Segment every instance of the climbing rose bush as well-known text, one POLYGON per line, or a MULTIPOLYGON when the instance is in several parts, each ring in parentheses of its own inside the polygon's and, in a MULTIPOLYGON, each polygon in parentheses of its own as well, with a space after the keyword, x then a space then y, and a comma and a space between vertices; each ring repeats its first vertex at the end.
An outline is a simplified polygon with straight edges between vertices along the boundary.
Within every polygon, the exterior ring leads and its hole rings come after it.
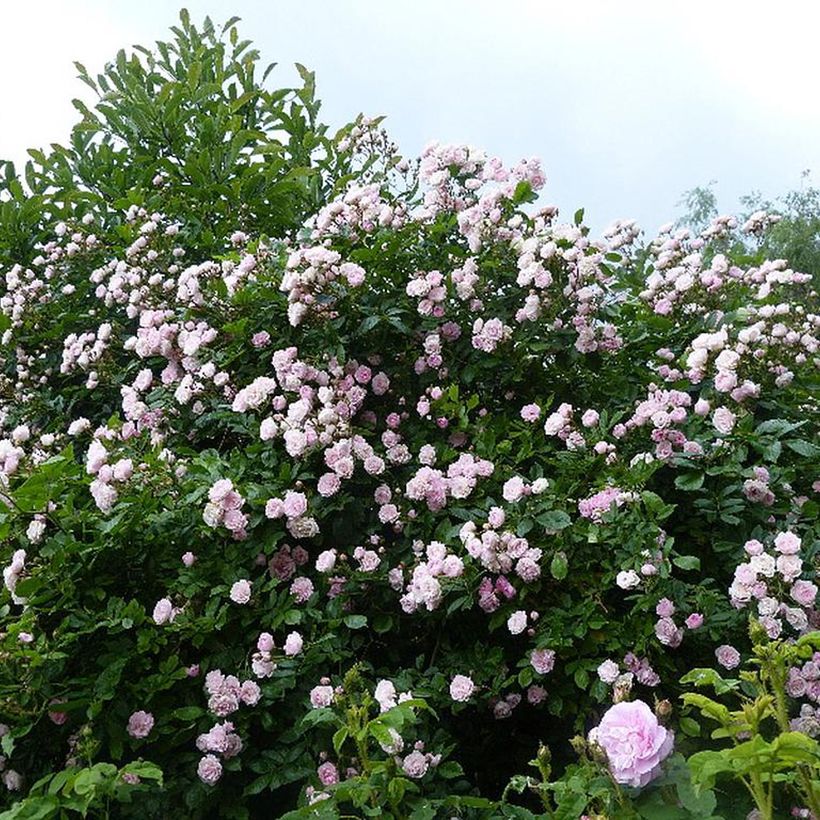
MULTIPOLYGON (((116 58, 97 79, 77 68, 100 99, 74 131, 69 147, 33 153, 22 181, 8 164, 1 210, 0 534, 4 550, 0 686, 4 817, 57 817, 113 805, 122 817, 390 816, 571 817, 606 809, 613 816, 730 817, 753 808, 741 784, 704 775, 696 791, 685 757, 715 746, 682 692, 752 659, 754 645, 811 639, 817 626, 819 305, 810 277, 757 253, 760 218, 737 252, 737 222, 723 216, 700 235, 668 225, 649 239, 628 219, 595 236, 579 211, 567 219, 543 199, 545 169, 532 157, 509 166, 474 146, 429 144, 418 159, 402 158, 378 120, 360 117, 333 136, 319 121, 312 74, 300 67, 301 87, 269 91, 255 77, 257 57, 233 26, 195 28, 185 13, 172 41, 116 58), (532 756, 542 784, 524 774, 532 756)), ((783 708, 815 758, 820 674, 810 654, 790 668, 783 708)), ((785 783, 782 811, 806 808, 785 783)))

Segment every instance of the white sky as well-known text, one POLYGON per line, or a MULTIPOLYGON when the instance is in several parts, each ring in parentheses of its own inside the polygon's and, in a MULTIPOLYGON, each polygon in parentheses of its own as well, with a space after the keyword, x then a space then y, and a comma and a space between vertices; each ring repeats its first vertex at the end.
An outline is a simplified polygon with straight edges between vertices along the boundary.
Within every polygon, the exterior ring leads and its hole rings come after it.
MULTIPOLYGON (((511 161, 524 156, 541 156, 549 179, 545 199, 562 207, 565 215, 584 205, 589 223, 600 229, 617 217, 635 217, 649 230, 677 215, 675 207, 682 191, 716 178, 721 207, 731 211, 740 195, 757 188, 770 197, 799 185, 802 169, 820 170, 820 109, 817 84, 820 77, 820 6, 809 0, 752 1, 594 0, 411 0, 188 0, 187 6, 198 23, 208 13, 217 24, 236 14, 243 18, 239 33, 254 40, 264 60, 280 63, 268 81, 290 82, 294 60, 315 70, 325 117, 335 127, 360 112, 389 115, 386 124, 406 155, 416 154, 429 139, 470 142, 511 161)), ((70 101, 87 90, 76 78, 72 60, 80 60, 94 73, 121 47, 168 38, 168 27, 177 21, 178 4, 164 0, 0 0, 0 157, 21 161, 27 148, 63 141, 77 116, 70 101)))

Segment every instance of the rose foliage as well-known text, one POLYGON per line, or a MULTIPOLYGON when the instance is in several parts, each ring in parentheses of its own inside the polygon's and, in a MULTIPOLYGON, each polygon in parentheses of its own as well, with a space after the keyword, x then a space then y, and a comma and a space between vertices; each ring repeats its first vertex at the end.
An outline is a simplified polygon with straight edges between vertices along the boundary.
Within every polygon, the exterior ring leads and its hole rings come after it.
POLYGON ((0 534, 5 585, 0 602, 0 707, 4 817, 253 817, 260 816, 517 817, 740 817, 771 797, 770 817, 816 807, 820 682, 811 630, 817 629, 819 304, 809 277, 758 252, 769 223, 762 211, 743 226, 721 216, 700 234, 670 227, 649 240, 628 220, 594 237, 580 211, 568 220, 538 198, 546 177, 536 158, 509 165, 471 146, 430 144, 418 159, 403 159, 378 120, 360 117, 334 135, 320 121, 312 74, 299 66, 300 85, 270 90, 236 25, 195 27, 184 12, 172 40, 119 56, 97 78, 77 67, 97 97, 64 145, 33 152, 21 176, 7 163, 0 206, 0 534), (754 669, 727 683, 719 674, 798 640, 760 684, 754 669), (731 718, 720 697, 760 698, 761 719, 731 718), (713 684, 715 703, 689 690, 713 684), (730 231, 746 238, 724 253, 730 231), (696 721, 700 709, 724 729, 696 721))

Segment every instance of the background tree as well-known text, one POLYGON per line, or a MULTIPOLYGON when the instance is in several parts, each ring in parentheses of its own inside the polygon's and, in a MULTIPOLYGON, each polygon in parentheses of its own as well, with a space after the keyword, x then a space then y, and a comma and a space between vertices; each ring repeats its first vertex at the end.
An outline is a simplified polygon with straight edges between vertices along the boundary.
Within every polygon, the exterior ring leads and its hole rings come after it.
MULTIPOLYGON (((801 186, 769 200, 756 191, 740 198, 741 211, 737 222, 741 225, 756 212, 763 211, 776 215, 780 219, 753 241, 736 233, 732 238, 737 253, 744 248, 757 254, 762 258, 784 258, 794 269, 812 274, 816 282, 820 281, 820 190, 812 184, 810 170, 801 174, 801 186)), ((685 210, 676 225, 701 233, 718 214, 718 205, 714 187, 717 183, 713 180, 706 186, 700 186, 686 191, 677 205, 685 210)))

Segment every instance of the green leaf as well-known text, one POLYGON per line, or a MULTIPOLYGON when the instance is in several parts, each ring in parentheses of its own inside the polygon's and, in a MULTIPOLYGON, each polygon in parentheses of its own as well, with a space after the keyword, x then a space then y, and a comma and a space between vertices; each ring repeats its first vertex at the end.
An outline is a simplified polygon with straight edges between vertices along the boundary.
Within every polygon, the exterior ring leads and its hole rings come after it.
POLYGON ((706 789, 699 790, 695 788, 688 765, 684 764, 682 768, 684 775, 675 781, 677 794, 683 808, 696 818, 703 818, 711 820, 717 805, 717 799, 713 791, 706 789))
POLYGON ((376 327, 380 322, 382 317, 378 315, 372 315, 364 318, 359 327, 359 333, 366 333, 376 327))
POLYGON ((787 433, 799 428, 807 422, 801 422, 795 423, 789 422, 783 419, 770 419, 759 424, 754 432, 758 435, 764 435, 769 434, 781 437, 787 433))
POLYGON ((352 630, 356 630, 364 628, 368 622, 367 617, 363 615, 349 615, 344 618, 344 622, 347 627, 352 630))
POLYGON ((689 555, 681 555, 673 558, 672 563, 681 569, 686 570, 699 570, 701 565, 700 559, 698 557, 689 555))
POLYGON ((740 685, 740 681, 733 679, 724 679, 716 670, 709 668, 696 668, 687 673, 680 679, 680 683, 684 684, 691 683, 697 687, 712 686, 717 694, 722 694, 737 689, 740 685))
POLYGON ((562 551, 558 551, 553 557, 550 566, 550 571, 553 577, 557 580, 563 580, 568 575, 568 562, 566 554, 562 551))
POLYGON ((204 715, 205 711, 202 707, 196 706, 189 706, 176 709, 171 713, 173 717, 182 721, 193 721, 204 715))
POLYGON ((515 205, 535 201, 537 195, 533 192, 530 182, 523 180, 517 183, 512 199, 512 200, 515 205))
POLYGON ((696 753, 688 758, 688 764, 692 774, 692 780, 696 787, 710 789, 714 787, 717 776, 724 773, 735 773, 735 768, 732 762, 723 752, 708 750, 696 753))
POLYGON ((782 452, 782 444, 778 439, 765 445, 761 450, 764 460, 773 463, 777 462, 782 452))
POLYGON ((399 777, 391 779, 388 784, 387 791, 389 800, 395 804, 401 802, 411 782, 405 778, 399 777))
POLYGON ((695 693, 685 693, 682 697, 685 704, 690 706, 694 706, 699 709, 702 715, 715 721, 725 727, 732 723, 732 717, 729 709, 725 706, 703 695, 695 693))
POLYGON ((332 739, 334 751, 338 757, 341 753, 341 749, 349 734, 349 730, 347 726, 341 726, 334 734, 332 739))
POLYGON ((518 524, 516 529, 516 533, 519 537, 523 537, 527 535, 532 529, 535 523, 531 517, 524 517, 518 524))
POLYGON ((529 664, 519 671, 517 678, 520 686, 525 687, 529 686, 532 683, 534 670, 529 664))
POLYGON ((163 778, 163 771, 159 766, 151 762, 141 760, 132 762, 124 766, 122 771, 128 773, 135 774, 143 780, 151 780, 155 781, 162 786, 163 778))
POLYGON ((102 785, 106 779, 110 779, 118 774, 117 767, 112 764, 100 763, 90 768, 86 768, 79 772, 74 782, 73 791, 78 795, 88 794, 96 790, 98 786, 102 785))
POLYGON ((118 658, 110 663, 102 673, 97 678, 94 688, 94 693, 96 698, 103 701, 113 698, 125 667, 129 660, 128 655, 118 658))
POLYGON ((15 737, 9 733, 7 733, 0 738, 0 748, 2 748, 3 752, 6 757, 11 757, 15 746, 15 737))
POLYGON ((371 736, 380 744, 388 747, 393 746, 395 742, 395 738, 391 732, 389 727, 382 721, 376 719, 369 722, 368 726, 368 730, 371 736))
POLYGON ((444 779, 452 779, 463 775, 463 768, 458 762, 450 760, 440 764, 436 769, 436 773, 444 779))
POLYGON ((674 483, 676 488, 685 491, 694 491, 700 489, 703 485, 705 476, 703 472, 691 472, 677 476, 674 483))
POLYGON ((816 740, 801 732, 782 732, 775 738, 772 744, 772 751, 776 758, 778 768, 790 768, 802 763, 808 764, 816 770, 820 764, 820 743, 816 740))
POLYGON ((325 707, 313 709, 305 714, 302 718, 300 723, 304 727, 310 727, 318 725, 338 722, 339 718, 332 709, 325 707))
POLYGON ((798 454, 807 458, 817 458, 820 454, 820 447, 810 442, 803 439, 795 439, 791 440, 785 440, 785 445, 798 454))
POLYGON ((549 510, 537 516, 536 521, 549 533, 558 532, 570 526, 572 521, 569 515, 565 512, 561 510, 549 510))
POLYGON ((679 723, 681 730, 687 735, 693 737, 698 737, 700 734, 700 726, 695 720, 688 716, 680 717, 679 723))
POLYGON ((52 820, 60 816, 61 801, 56 795, 47 795, 43 796, 31 796, 17 803, 10 809, 0 814, 1 820, 52 820))
POLYGON ((372 626, 374 631, 379 634, 384 634, 390 631, 393 626, 393 617, 387 614, 381 613, 373 618, 372 626))

